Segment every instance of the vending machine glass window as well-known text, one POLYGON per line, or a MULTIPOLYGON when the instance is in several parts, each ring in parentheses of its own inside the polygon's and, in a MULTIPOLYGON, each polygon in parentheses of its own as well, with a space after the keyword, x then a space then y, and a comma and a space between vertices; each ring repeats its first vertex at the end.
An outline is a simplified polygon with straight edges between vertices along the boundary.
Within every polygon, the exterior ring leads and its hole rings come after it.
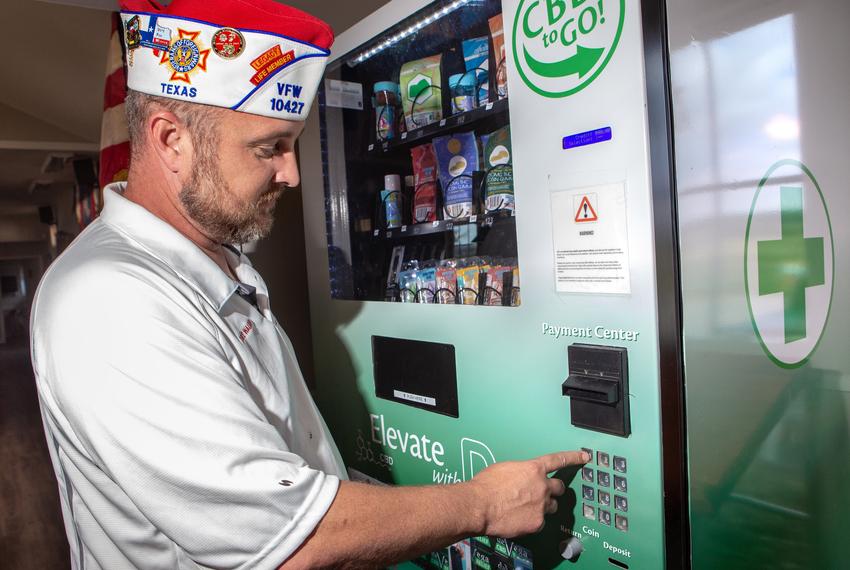
POLYGON ((520 304, 520 284, 517 252, 511 142, 501 10, 501 3, 476 0, 436 1, 329 65, 318 95, 326 203, 331 291, 333 298, 439 304, 468 304, 511 307, 520 304))

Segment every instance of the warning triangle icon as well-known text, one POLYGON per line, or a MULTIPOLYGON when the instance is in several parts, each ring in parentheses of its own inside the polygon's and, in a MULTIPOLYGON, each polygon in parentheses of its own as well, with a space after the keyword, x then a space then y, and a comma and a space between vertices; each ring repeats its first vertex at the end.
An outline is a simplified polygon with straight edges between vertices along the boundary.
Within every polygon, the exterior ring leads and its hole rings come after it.
POLYGON ((581 223, 582 222, 593 222, 598 221, 598 217, 592 205, 591 204, 588 196, 583 196, 575 216, 575 222, 581 223))

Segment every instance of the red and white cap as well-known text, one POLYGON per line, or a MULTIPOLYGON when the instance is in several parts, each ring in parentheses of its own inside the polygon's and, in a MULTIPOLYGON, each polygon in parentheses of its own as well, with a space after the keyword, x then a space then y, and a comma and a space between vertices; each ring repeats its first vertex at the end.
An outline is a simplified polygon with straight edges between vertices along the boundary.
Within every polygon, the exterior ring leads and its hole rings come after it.
POLYGON ((282 119, 301 121, 306 119, 324 72, 333 39, 333 31, 325 22, 299 10, 268 0, 173 0, 166 8, 150 0, 122 0, 121 18, 124 26, 129 88, 144 93, 282 119))

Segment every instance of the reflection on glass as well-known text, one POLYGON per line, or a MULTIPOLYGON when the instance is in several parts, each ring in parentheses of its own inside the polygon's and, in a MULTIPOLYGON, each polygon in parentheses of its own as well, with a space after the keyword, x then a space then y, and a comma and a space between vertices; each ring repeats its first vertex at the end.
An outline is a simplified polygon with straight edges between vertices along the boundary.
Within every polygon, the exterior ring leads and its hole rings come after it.
MULTIPOLYGON (((844 546, 850 533, 850 485, 846 476, 850 471, 850 364, 846 347, 823 348, 804 366, 791 370, 776 365, 764 354, 754 331, 747 305, 744 264, 747 222, 757 188, 771 165, 784 158, 811 162, 816 155, 821 159, 819 172, 831 172, 826 166, 847 157, 847 99, 835 100, 836 91, 821 91, 825 77, 846 86, 850 70, 844 63, 848 45, 846 34, 826 34, 828 28, 842 29, 850 11, 844 0, 821 0, 796 6, 764 0, 742 3, 709 3, 687 0, 668 3, 672 49, 671 64, 681 259, 692 552, 694 570, 772 568, 803 569, 848 567, 844 546), (820 117, 825 104, 842 138, 824 138, 812 116, 820 117), (834 97, 816 100, 826 92, 834 97)), ((777 213, 775 241, 782 238, 780 188, 806 186, 802 177, 790 175, 771 180, 772 193, 758 207, 777 213)), ((796 332, 800 326, 788 328, 783 296, 767 319, 777 319, 777 330, 796 332)), ((831 209, 847 214, 847 197, 832 190, 831 209)), ((832 333, 846 331, 846 316, 833 314, 832 333)), ((793 265, 783 264, 783 271, 794 271, 793 265)))

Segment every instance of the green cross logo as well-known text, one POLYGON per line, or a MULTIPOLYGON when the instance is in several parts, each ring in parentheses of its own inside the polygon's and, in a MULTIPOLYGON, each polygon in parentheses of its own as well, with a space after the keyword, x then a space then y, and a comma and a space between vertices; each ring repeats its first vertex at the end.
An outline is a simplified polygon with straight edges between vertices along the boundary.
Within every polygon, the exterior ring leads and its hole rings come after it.
POLYGON ((781 217, 782 239, 758 241, 758 259, 759 295, 783 293, 784 311, 785 344, 806 338, 806 305, 805 294, 807 288, 824 285, 824 238, 805 238, 803 231, 803 188, 781 186, 781 217))
POLYGON ((816 349, 826 325, 832 300, 834 255, 831 225, 825 200, 817 182, 809 169, 797 161, 783 160, 773 165, 760 183, 752 204, 747 225, 745 260, 745 279, 748 305, 754 330, 764 351, 774 362, 783 367, 792 368, 803 365, 816 349))

